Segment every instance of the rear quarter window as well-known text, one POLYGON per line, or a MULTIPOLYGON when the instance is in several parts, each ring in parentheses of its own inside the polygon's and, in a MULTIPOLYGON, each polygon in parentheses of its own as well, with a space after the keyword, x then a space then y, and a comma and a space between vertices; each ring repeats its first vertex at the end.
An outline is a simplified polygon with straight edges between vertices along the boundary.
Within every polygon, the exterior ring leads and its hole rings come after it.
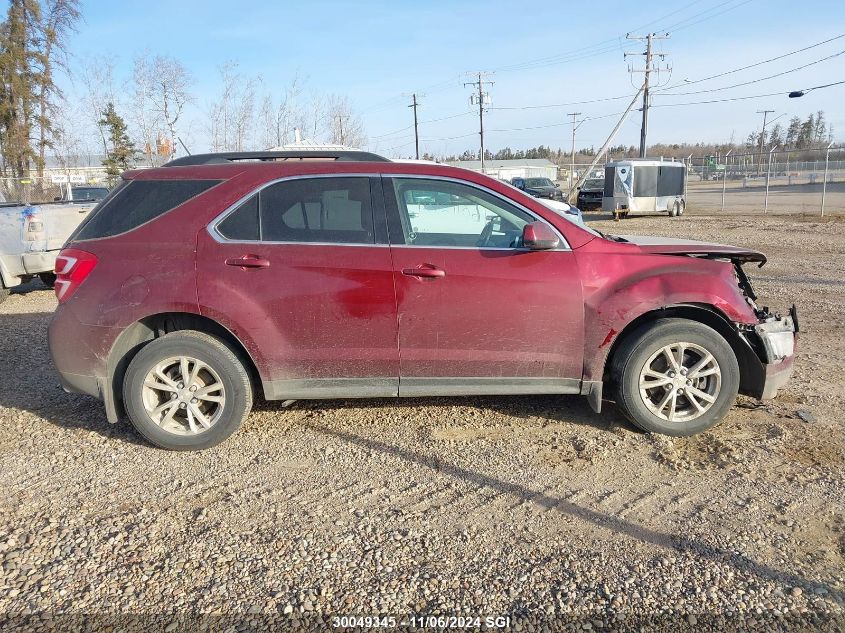
POLYGON ((164 214, 204 192, 220 182, 219 180, 133 180, 123 186, 90 213, 88 218, 71 237, 69 241, 78 241, 115 236, 132 230, 164 214))

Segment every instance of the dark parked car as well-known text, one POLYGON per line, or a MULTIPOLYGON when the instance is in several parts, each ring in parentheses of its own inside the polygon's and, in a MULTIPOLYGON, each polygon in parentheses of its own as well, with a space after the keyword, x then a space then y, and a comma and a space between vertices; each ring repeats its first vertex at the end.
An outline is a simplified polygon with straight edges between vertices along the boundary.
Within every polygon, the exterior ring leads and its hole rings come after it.
POLYGON ((511 179, 511 184, 518 189, 525 192, 534 197, 556 200, 564 200, 564 195, 556 184, 548 178, 517 178, 511 179))
POLYGON ((577 199, 577 207, 583 211, 591 209, 601 208, 604 188, 604 178, 591 178, 586 180, 579 189, 577 199))
POLYGON ((257 394, 269 400, 481 394, 583 394, 598 412, 607 393, 633 422, 645 430, 684 436, 712 427, 730 410, 738 391, 759 398, 772 398, 792 373, 796 325, 794 307, 786 317, 759 307, 742 264, 766 262, 762 254, 738 247, 668 239, 606 236, 570 221, 532 197, 479 173, 433 164, 396 163, 362 152, 296 154, 278 152, 189 156, 162 167, 124 173, 122 183, 93 210, 68 241, 57 260, 57 308, 49 329, 50 351, 65 389, 102 398, 111 423, 127 414, 140 433, 158 446, 183 450, 210 447, 230 436, 246 418, 257 394))

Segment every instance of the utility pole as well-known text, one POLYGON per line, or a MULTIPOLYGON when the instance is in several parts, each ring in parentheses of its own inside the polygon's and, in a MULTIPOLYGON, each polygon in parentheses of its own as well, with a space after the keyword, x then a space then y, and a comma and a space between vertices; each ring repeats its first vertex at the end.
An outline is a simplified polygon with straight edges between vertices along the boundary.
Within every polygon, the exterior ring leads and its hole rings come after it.
POLYGON ((471 104, 477 103, 479 110, 480 157, 481 169, 481 173, 484 173, 485 152, 484 145, 484 130, 483 123, 484 105, 490 103, 489 93, 484 92, 484 84, 493 85, 494 82, 483 79, 491 74, 479 71, 476 74, 477 79, 472 82, 465 82, 463 87, 471 86, 477 90, 477 94, 473 94, 470 99, 471 104))
POLYGON ((669 39, 669 34, 658 35, 654 33, 649 33, 645 36, 634 36, 627 34, 625 39, 646 41, 646 50, 641 53, 623 53, 626 58, 630 55, 641 55, 645 57, 645 64, 643 69, 628 68, 630 72, 644 72, 643 93, 642 120, 641 128, 639 157, 643 159, 646 155, 648 124, 648 115, 650 92, 650 76, 653 71, 659 73, 660 69, 653 66, 653 61, 654 57, 660 57, 662 61, 665 57, 665 54, 659 53, 653 53, 653 40, 669 39))
POLYGON ((761 111, 757 111, 756 114, 763 114, 763 123, 761 132, 760 137, 759 147, 758 170, 758 174, 762 164, 763 150, 764 143, 765 137, 765 131, 767 123, 767 117, 769 113, 774 113, 774 110, 765 110, 761 111))
POLYGON ((640 87, 625 111, 613 129, 603 145, 598 151, 589 167, 581 175, 567 194, 567 200, 571 202, 575 190, 583 183, 587 176, 593 169, 599 161, 603 153, 605 153, 610 146, 616 134, 633 108, 644 87, 640 87))
POLYGON ((339 131, 340 145, 345 145, 345 141, 343 131, 343 119, 348 117, 338 114, 335 118, 337 119, 339 127, 339 131))
POLYGON ((571 161, 569 177, 569 188, 572 189, 575 160, 575 135, 577 128, 580 124, 576 125, 576 117, 582 114, 579 112, 567 113, 567 116, 572 116, 572 134, 571 157, 571 161))
POLYGON ((407 107, 413 108, 414 120, 415 147, 416 153, 416 158, 418 161, 420 157, 419 152, 419 145, 418 124, 417 109, 419 104, 417 100, 417 94, 412 92, 412 103, 407 107))

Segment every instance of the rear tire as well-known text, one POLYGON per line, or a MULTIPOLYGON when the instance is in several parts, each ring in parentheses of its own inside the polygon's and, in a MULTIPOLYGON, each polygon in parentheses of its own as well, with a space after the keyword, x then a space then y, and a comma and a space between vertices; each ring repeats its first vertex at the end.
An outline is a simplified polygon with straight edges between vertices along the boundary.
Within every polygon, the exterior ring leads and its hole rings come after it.
POLYGON ((241 425, 251 410, 253 395, 250 376, 240 359, 221 339, 201 332, 185 330, 170 333, 152 341, 141 349, 128 366, 123 385, 124 406, 133 424, 140 434, 157 446, 171 450, 200 450, 217 445, 232 435, 241 425))
POLYGON ((642 430, 673 436, 690 436, 713 427, 724 417, 735 401, 740 380, 738 363, 734 352, 726 340, 712 328, 695 321, 668 318, 661 319, 643 326, 626 338, 615 353, 612 372, 617 391, 617 403, 627 418, 642 430))
POLYGON ((668 213, 670 217, 677 217, 679 214, 679 207, 677 201, 675 201, 669 206, 668 213))

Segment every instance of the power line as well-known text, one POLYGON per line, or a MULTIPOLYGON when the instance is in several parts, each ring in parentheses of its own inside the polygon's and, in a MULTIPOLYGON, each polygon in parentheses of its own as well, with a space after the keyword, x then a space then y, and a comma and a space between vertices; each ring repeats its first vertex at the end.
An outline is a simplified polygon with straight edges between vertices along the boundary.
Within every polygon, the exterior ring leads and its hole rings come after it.
POLYGON ((594 99, 590 100, 551 104, 503 107, 495 107, 490 109, 497 110, 521 110, 542 109, 564 107, 575 105, 581 105, 632 98, 633 94, 628 94, 619 96, 594 99))
MULTIPOLYGON (((558 64, 579 61, 586 58, 622 49, 622 36, 617 36, 586 47, 571 50, 561 54, 496 68, 496 72, 508 72, 526 70, 545 67, 558 64)), ((710 13, 737 0, 726 0, 719 4, 692 15, 670 26, 659 29, 662 31, 679 30, 712 18, 751 2, 753 0, 744 0, 740 3, 716 13, 710 13), (698 17, 702 18, 689 24, 683 24, 698 17)), ((632 31, 639 31, 658 23, 669 17, 698 4, 702 0, 698 0, 681 8, 664 15, 646 24, 637 27, 632 31)))
POLYGON ((653 108, 672 107, 676 107, 694 105, 701 105, 717 103, 739 101, 751 99, 775 96, 782 96, 788 93, 786 93, 781 91, 756 95, 710 100, 670 104, 657 104, 650 106, 653 108))
MULTIPOLYGON (((464 112, 443 117, 419 121, 419 125, 426 124, 435 123, 446 120, 457 118, 462 116, 466 116, 473 113, 470 111, 466 111, 464 112)), ((393 136, 405 131, 413 129, 413 125, 409 125, 385 134, 371 136, 370 139, 382 139, 386 137, 393 136)))
MULTIPOLYGON (((558 64, 578 61, 622 49, 622 35, 588 46, 574 49, 555 55, 504 66, 494 69, 494 72, 509 72, 539 68, 558 64)), ((678 30, 705 21, 746 4, 753 0, 744 0, 740 3, 715 13, 711 12, 732 3, 736 0, 725 1, 660 30, 678 30), (695 18, 701 18, 691 23, 684 24, 695 18)), ((652 26, 699 3, 704 0, 695 0, 681 8, 666 14, 646 24, 637 27, 632 31, 639 31, 652 26)), ((394 96, 362 110, 362 114, 383 110, 393 106, 404 97, 394 96)), ((452 78, 421 89, 430 94, 442 89, 459 87, 459 78, 452 78)))
POLYGON ((764 77, 728 86, 688 92, 674 92, 658 91, 659 96, 679 96, 701 94, 721 91, 752 84, 757 83, 798 71, 817 64, 840 56, 845 54, 844 50, 831 55, 788 70, 764 77))
MULTIPOLYGON (((843 34, 806 47, 789 52, 782 55, 739 68, 696 80, 661 89, 659 88, 652 90, 652 95, 669 96, 683 96, 721 91, 752 84, 800 70, 833 58, 842 55, 845 51, 839 52, 835 54, 783 72, 750 81, 723 87, 704 90, 679 93, 667 92, 673 89, 699 83, 745 70, 787 57, 822 45, 841 38, 845 37, 843 34)), ((521 110, 544 109, 582 105, 616 100, 629 99, 631 94, 617 96, 570 102, 547 104, 540 104, 520 106, 498 106, 492 109, 499 110, 521 110)))
POLYGON ((748 65, 706 77, 691 81, 684 81, 684 83, 665 88, 663 91, 670 90, 677 87, 684 87, 746 70, 791 56, 817 47, 845 37, 845 33, 836 36, 814 44, 771 58, 767 59, 748 65))

